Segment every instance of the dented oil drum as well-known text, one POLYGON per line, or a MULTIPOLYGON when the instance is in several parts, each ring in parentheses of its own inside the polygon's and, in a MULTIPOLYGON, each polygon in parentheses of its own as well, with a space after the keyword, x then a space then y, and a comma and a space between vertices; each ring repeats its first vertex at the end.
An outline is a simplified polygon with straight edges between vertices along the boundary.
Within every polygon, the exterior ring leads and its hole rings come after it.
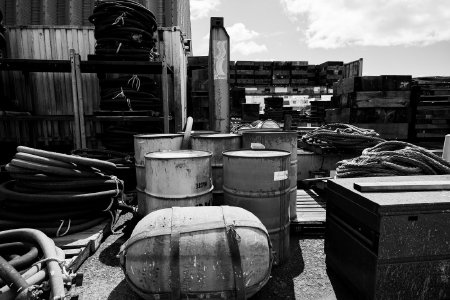
POLYGON ((129 240, 120 248, 120 263, 129 286, 143 299, 243 299, 251 297, 267 283, 271 270, 271 247, 267 230, 254 214, 241 208, 225 206, 213 207, 177 207, 155 211, 143 218, 134 229, 129 240))
POLYGON ((289 197, 290 183, 288 175, 290 164, 290 152, 279 150, 237 150, 223 152, 224 176, 224 181, 223 185, 225 205, 236 206, 248 210, 257 216, 266 227, 268 231, 272 242, 274 252, 274 264, 282 264, 289 257, 289 227, 290 223, 289 214, 289 197))
POLYGON ((141 216, 146 215, 151 212, 160 209, 178 206, 184 207, 189 206, 207 206, 211 205, 213 188, 211 174, 211 161, 212 153, 204 151, 181 150, 177 151, 165 151, 149 153, 145 155, 146 186, 145 191, 145 202, 138 209, 141 216))
POLYGON ((251 143, 259 143, 263 145, 268 149, 274 149, 288 151, 291 153, 289 173, 290 185, 290 199, 289 203, 290 207, 290 219, 294 221, 297 217, 296 205, 297 191, 297 147, 298 135, 296 131, 269 132, 263 131, 255 131, 251 132, 243 132, 243 148, 251 148, 251 143))
POLYGON ((183 139, 183 135, 179 134, 140 134, 134 136, 135 163, 136 171, 136 187, 137 193, 138 207, 140 211, 145 211, 141 208, 144 204, 145 200, 145 190, 146 186, 145 173, 145 154, 151 152, 155 152, 163 150, 180 150, 183 139))
POLYGON ((222 153, 227 150, 236 150, 241 149, 241 136, 236 134, 209 134, 205 135, 192 136, 192 150, 200 150, 212 152, 212 175, 214 188, 213 193, 213 205, 223 205, 223 157, 222 153))

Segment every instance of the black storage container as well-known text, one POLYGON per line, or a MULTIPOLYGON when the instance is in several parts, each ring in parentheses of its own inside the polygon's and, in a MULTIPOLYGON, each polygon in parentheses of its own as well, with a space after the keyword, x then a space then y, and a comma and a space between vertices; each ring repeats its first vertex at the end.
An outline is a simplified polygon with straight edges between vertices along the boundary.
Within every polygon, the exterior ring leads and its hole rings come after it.
POLYGON ((356 291, 359 299, 450 299, 450 190, 409 192, 359 192, 353 188, 355 183, 399 182, 450 181, 450 175, 428 176, 385 177, 340 179, 330 180, 327 186, 327 207, 325 248, 327 267, 356 291))

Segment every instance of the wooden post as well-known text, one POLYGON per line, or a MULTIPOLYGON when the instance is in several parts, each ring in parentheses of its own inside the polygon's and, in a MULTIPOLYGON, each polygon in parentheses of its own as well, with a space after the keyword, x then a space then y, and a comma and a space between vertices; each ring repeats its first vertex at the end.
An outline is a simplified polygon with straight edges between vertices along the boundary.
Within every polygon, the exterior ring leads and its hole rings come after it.
POLYGON ((164 126, 164 133, 169 133, 169 101, 168 80, 168 74, 167 65, 165 61, 163 61, 163 68, 161 76, 162 95, 163 105, 164 126))
POLYGON ((79 122, 80 136, 80 140, 81 148, 84 149, 86 148, 86 133, 84 115, 84 107, 82 83, 82 79, 80 67, 80 56, 79 54, 75 54, 75 70, 77 85, 77 102, 78 106, 79 122))
POLYGON ((72 90, 73 109, 74 113, 74 147, 78 149, 82 148, 81 147, 80 124, 79 114, 78 97, 77 92, 78 90, 77 85, 77 81, 75 61, 75 51, 71 48, 70 53, 71 70, 72 90))
POLYGON ((168 33, 171 35, 172 51, 172 68, 174 73, 173 80, 174 97, 173 102, 174 120, 175 132, 182 131, 182 126, 186 123, 187 115, 187 87, 186 83, 187 71, 186 67, 187 63, 184 47, 182 39, 180 28, 176 28, 171 32, 168 33))
POLYGON ((229 58, 230 49, 229 36, 224 27, 224 22, 223 18, 213 18, 211 20, 210 35, 209 58, 209 85, 210 105, 209 109, 210 113, 210 130, 219 131, 223 133, 230 133, 230 113, 229 90, 229 85, 228 81, 229 73, 229 58))

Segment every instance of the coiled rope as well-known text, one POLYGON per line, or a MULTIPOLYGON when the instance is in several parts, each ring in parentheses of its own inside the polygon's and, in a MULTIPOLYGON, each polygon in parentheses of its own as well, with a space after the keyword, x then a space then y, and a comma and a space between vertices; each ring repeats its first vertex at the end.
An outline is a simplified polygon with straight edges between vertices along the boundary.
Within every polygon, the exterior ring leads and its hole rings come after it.
POLYGON ((379 134, 373 130, 361 128, 352 125, 339 123, 334 123, 325 125, 302 136, 301 141, 307 144, 317 146, 333 146, 337 148, 361 150, 375 145, 386 140, 381 138, 379 134))
POLYGON ((339 178, 364 177, 393 176, 428 175, 437 175, 450 174, 450 163, 438 156, 423 148, 406 142, 394 141, 387 141, 370 148, 363 150, 362 155, 353 159, 341 161, 337 163, 336 176, 339 178))

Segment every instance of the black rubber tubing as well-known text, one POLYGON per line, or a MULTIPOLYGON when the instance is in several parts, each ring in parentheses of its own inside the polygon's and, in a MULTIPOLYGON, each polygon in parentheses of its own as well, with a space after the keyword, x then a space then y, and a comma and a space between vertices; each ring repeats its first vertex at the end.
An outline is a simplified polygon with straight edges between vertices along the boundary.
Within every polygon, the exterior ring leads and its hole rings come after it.
MULTIPOLYGON (((39 203, 57 203, 61 202, 70 203, 82 201, 95 201, 101 199, 105 197, 112 197, 116 195, 118 191, 117 190, 113 190, 82 194, 68 195, 61 194, 57 195, 33 194, 29 194, 16 192, 11 189, 11 185, 13 185, 15 181, 9 181, 0 185, 0 194, 2 194, 8 199, 19 200, 25 202, 38 204, 39 203)), ((0 201, 1 204, 1 198, 0 201)))
POLYGON ((76 168, 76 166, 70 163, 66 163, 61 161, 48 158, 34 155, 27 153, 18 152, 17 154, 16 152, 15 158, 20 160, 32 162, 40 164, 58 167, 70 169, 72 169, 76 168))
POLYGON ((17 159, 12 159, 9 164, 14 166, 28 169, 33 170, 37 173, 41 173, 61 176, 89 178, 102 176, 104 174, 97 174, 92 172, 88 172, 75 169, 69 169, 41 164, 36 163, 17 159))
POLYGON ((115 170, 116 167, 115 164, 95 159, 92 159, 63 154, 61 153, 45 151, 45 150, 36 149, 23 146, 18 146, 17 151, 31 154, 39 156, 53 159, 69 163, 74 163, 78 165, 82 165, 102 169, 115 170))
MULTIPOLYGON (((90 180, 69 181, 55 182, 44 182, 22 181, 18 181, 15 183, 29 188, 33 188, 39 190, 64 191, 68 191, 77 190, 85 191, 90 188, 96 187, 97 191, 102 190, 108 190, 113 189, 117 187, 117 181, 111 179, 107 180, 103 179, 92 179, 90 180)), ((119 184, 119 188, 122 186, 119 184)))

